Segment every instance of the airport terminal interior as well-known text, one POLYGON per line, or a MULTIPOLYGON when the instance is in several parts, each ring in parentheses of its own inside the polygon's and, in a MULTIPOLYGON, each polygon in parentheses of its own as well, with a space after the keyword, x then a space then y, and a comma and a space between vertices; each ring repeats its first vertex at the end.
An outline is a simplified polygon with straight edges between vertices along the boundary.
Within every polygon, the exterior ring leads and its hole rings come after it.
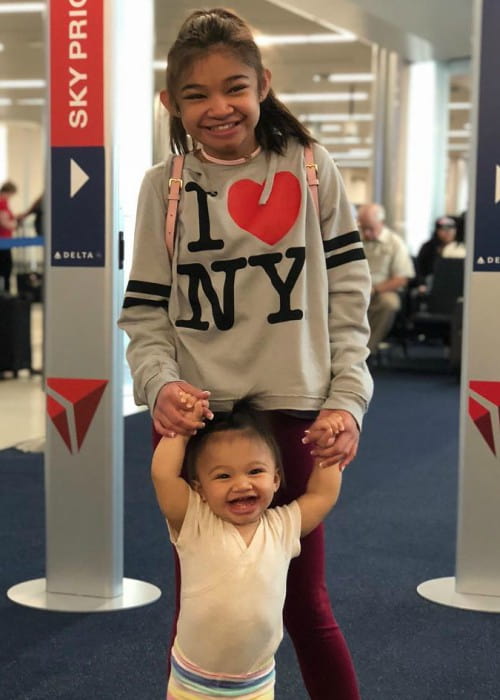
MULTIPOLYGON (((487 608, 448 603, 439 606, 416 588, 423 582, 453 575, 457 559, 457 504, 466 415, 463 370, 464 296, 471 276, 470 245, 474 231, 470 216, 478 135, 477 85, 479 13, 491 0, 311 0, 234 0, 228 5, 250 22, 277 95, 326 150, 338 166, 354 218, 363 232, 363 207, 371 202, 382 206, 383 221, 404 248, 415 273, 397 293, 398 308, 368 361, 376 389, 363 428, 358 457, 345 473, 340 502, 327 526, 327 585, 354 660, 363 700, 499 700, 500 691, 498 615, 487 612, 500 612, 500 582, 487 608), (437 252, 432 269, 424 266, 423 250, 431 241, 437 252)), ((0 182, 16 185, 7 203, 20 222, 11 237, 0 235, 0 253, 12 250, 12 270, 8 281, 0 276, 0 305, 15 302, 17 310, 8 321, 0 318, 0 473, 0 542, 6 555, 0 578, 3 588, 46 575, 44 454, 47 430, 52 430, 45 390, 48 352, 52 373, 56 354, 45 290, 47 279, 57 279, 51 262, 50 199, 59 196, 49 179, 51 100, 59 87, 50 84, 48 2, 0 2, 0 182), (2 350, 15 329, 12 351, 2 350)), ((119 399, 124 419, 124 575, 161 588, 160 602, 111 613, 71 613, 18 605, 3 595, 0 616, 13 639, 0 635, 0 696, 6 700, 132 700, 155 700, 165 696, 164 658, 174 606, 174 564, 150 483, 151 423, 146 407, 135 404, 124 350, 119 352, 123 389, 119 399)), ((108 198, 109 219, 124 235, 123 271, 112 275, 114 314, 116 318, 131 266, 137 198, 144 171, 169 155, 168 115, 159 98, 165 82, 166 55, 183 20, 193 8, 192 0, 102 0, 109 32, 105 44, 106 69, 117 87, 106 95, 113 197, 108 198)), ((473 388, 469 406, 475 449, 498 468, 500 426, 484 423, 498 418, 498 381, 473 388)), ((276 700, 306 700, 307 695, 287 632, 277 655, 276 700)), ((71 165, 71 195, 85 188, 90 176, 77 164, 71 165)), ((61 11, 84 12, 85 0, 51 3, 61 11)), ((500 167, 497 163, 497 195, 500 202, 500 167)), ((315 700, 337 700, 333 694, 315 700)), ((74 266, 76 280, 83 268, 74 266)))

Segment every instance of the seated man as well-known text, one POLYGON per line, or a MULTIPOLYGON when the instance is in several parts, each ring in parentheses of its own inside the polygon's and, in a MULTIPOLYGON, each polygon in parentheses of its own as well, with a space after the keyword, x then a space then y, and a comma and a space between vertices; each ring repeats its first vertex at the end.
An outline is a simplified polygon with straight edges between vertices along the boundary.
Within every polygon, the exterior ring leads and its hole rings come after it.
POLYGON ((379 343, 383 341, 392 326, 396 315, 401 306, 401 300, 398 292, 406 287, 408 280, 415 276, 414 266, 405 244, 400 236, 384 226, 385 213, 383 207, 378 204, 372 203, 361 206, 358 212, 358 225, 363 240, 365 252, 372 278, 372 290, 371 299, 368 311, 368 318, 371 330, 371 336, 368 346, 372 354, 376 353, 379 343))

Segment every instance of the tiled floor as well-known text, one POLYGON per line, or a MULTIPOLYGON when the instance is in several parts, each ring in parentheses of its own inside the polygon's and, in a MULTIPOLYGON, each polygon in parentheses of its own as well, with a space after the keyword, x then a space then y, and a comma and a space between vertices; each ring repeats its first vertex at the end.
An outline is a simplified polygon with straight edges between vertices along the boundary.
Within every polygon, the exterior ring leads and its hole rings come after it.
MULTIPOLYGON (((43 450, 45 434, 45 397, 43 389, 43 381, 41 373, 37 374, 31 374, 27 371, 21 371, 16 379, 11 375, 5 374, 0 381, 0 449, 15 447, 29 451, 38 451, 43 450)), ((42 367, 42 319, 43 309, 41 304, 32 304, 31 322, 32 344, 32 366, 34 370, 40 371, 42 367)), ((139 410, 133 402, 129 389, 124 387, 124 416, 139 410)))

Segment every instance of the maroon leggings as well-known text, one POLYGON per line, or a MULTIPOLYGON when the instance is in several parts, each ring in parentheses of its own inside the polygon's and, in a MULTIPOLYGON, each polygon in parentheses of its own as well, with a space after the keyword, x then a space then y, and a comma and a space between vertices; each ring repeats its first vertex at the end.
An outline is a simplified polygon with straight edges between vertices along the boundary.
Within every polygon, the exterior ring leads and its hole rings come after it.
MULTIPOLYGON (((333 615, 325 579, 324 527, 321 525, 301 540, 301 553, 299 557, 292 559, 288 575, 286 597, 283 616, 285 625, 295 648, 305 685, 312 700, 360 700, 354 668, 349 651, 341 631, 333 615)), ((309 422, 274 411, 271 415, 275 434, 282 453, 285 475, 285 485, 280 488, 275 505, 287 504, 303 493, 312 467, 312 458, 309 453, 311 448, 302 444, 301 439, 309 422)), ((176 605, 173 637, 179 608, 180 567, 175 553, 176 585, 176 605)))

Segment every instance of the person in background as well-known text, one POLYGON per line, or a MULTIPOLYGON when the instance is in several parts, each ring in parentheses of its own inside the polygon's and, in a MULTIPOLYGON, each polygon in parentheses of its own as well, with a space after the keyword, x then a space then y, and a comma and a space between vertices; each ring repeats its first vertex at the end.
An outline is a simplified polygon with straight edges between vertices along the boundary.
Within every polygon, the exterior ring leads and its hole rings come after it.
POLYGON ((443 216, 436 219, 434 230, 430 239, 421 246, 416 259, 416 270, 420 292, 426 291, 429 286, 435 268, 436 260, 440 257, 465 257, 465 247, 463 241, 458 241, 457 232, 457 223, 455 219, 449 216, 443 216))
MULTIPOLYGON (((17 193, 17 187, 12 181, 5 181, 0 188, 0 238, 11 238, 18 225, 18 220, 11 210, 9 204, 10 198, 17 193)), ((10 292, 10 281, 12 270, 12 253, 10 248, 4 250, 0 248, 0 280, 0 291, 10 292)))
POLYGON ((44 195, 42 194, 33 202, 29 208, 18 217, 18 221, 22 221, 30 215, 34 215, 33 224, 36 236, 44 236, 44 195))
POLYGON ((451 241, 443 248, 442 257, 447 258, 465 258, 466 254, 465 234, 466 222, 466 213, 465 210, 462 214, 452 217, 456 225, 456 234, 455 239, 451 241))
POLYGON ((395 317, 401 306, 400 292, 407 286, 409 280, 415 276, 414 265, 404 242, 400 236, 385 226, 385 212, 383 207, 376 203, 369 203, 361 206, 358 211, 358 223, 363 242, 365 253, 370 270, 372 283, 370 304, 368 310, 368 319, 371 331, 370 339, 368 345, 371 353, 376 354, 380 343, 384 340, 393 325, 395 317))

